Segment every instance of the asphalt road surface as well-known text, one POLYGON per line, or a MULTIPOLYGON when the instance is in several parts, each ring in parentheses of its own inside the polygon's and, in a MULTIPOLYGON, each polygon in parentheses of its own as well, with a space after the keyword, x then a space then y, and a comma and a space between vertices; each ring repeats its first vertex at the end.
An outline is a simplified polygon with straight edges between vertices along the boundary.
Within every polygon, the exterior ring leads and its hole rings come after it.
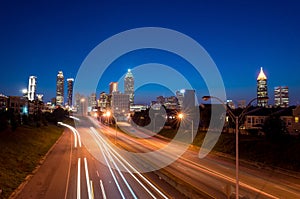
MULTIPOLYGON (((184 143, 176 142, 170 145, 170 140, 157 136, 147 136, 148 132, 124 123, 118 123, 126 133, 117 131, 113 128, 103 125, 91 118, 82 118, 74 130, 69 126, 58 142, 49 154, 42 165, 15 198, 114 198, 185 198, 184 193, 191 198, 227 198, 235 194, 235 165, 234 160, 214 155, 210 155, 202 159, 198 157, 198 148, 186 147, 184 143), (181 155, 176 157, 175 161, 167 162, 173 158, 177 151, 186 151, 181 155), (150 156, 144 155, 155 151, 155 155, 150 156), (164 148, 168 145, 168 150, 159 150, 164 148), (160 167, 164 163, 170 164, 160 167), (142 156, 131 155, 137 154, 142 156)), ((240 197, 251 198, 300 198, 300 180, 299 176, 258 169, 249 165, 241 164, 240 169, 240 197)))

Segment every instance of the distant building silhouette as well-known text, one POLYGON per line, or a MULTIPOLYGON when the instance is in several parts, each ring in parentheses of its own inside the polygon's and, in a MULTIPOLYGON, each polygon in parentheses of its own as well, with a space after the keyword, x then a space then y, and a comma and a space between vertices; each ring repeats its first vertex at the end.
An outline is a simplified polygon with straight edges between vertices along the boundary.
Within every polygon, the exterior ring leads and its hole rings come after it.
POLYGON ((61 71, 59 71, 57 75, 56 88, 56 105, 58 105, 63 106, 64 100, 64 79, 63 72, 61 71))
POLYGON ((176 91, 176 96, 178 100, 179 105, 181 109, 192 108, 194 108, 196 103, 195 98, 195 90, 183 89, 179 90, 181 91, 176 91))
POLYGON ((97 108, 97 100, 96 93, 92 93, 88 98, 88 107, 89 111, 91 111, 97 108))
POLYGON ((73 95, 73 87, 74 79, 72 78, 68 78, 67 81, 67 93, 68 91, 67 96, 67 102, 70 107, 74 106, 73 105, 72 97, 73 95))
POLYGON ((238 108, 246 108, 246 100, 239 100, 238 103, 238 108))
POLYGON ((289 106, 289 100, 288 91, 288 87, 286 86, 279 86, 274 88, 274 105, 276 106, 285 108, 289 106))
POLYGON ((116 92, 111 95, 111 108, 114 115, 121 115, 128 114, 130 109, 129 102, 129 95, 127 94, 123 94, 119 92, 116 92))
POLYGON ((267 82, 267 78, 263 71, 263 69, 261 66, 260 72, 257 78, 257 106, 262 107, 266 107, 268 105, 268 101, 267 96, 268 98, 267 82))
POLYGON ((110 108, 111 95, 108 94, 104 92, 101 92, 100 95, 98 102, 98 106, 100 110, 100 111, 104 112, 110 108))
POLYGON ((8 109, 8 96, 6 96, 0 93, 0 111, 5 111, 6 109, 7 107, 8 109))
POLYGON ((109 94, 111 94, 115 92, 118 92, 118 82, 110 82, 109 87, 109 94))

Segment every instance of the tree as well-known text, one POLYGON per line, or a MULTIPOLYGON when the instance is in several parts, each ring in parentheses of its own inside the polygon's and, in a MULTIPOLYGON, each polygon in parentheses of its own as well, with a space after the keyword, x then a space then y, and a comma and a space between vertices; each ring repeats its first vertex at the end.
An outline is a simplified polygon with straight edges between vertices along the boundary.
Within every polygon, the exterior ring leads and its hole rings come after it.
POLYGON ((59 106, 53 111, 54 118, 55 116, 55 120, 56 124, 58 122, 64 121, 63 120, 65 116, 65 112, 64 109, 59 106))
POLYGON ((263 126, 263 130, 265 133, 267 137, 267 138, 274 139, 282 138, 285 135, 287 135, 287 130, 285 122, 282 120, 281 120, 279 116, 269 116, 265 121, 263 126))
POLYGON ((6 129, 8 125, 8 123, 7 112, 3 111, 1 111, 0 114, 0 131, 2 131, 6 129))

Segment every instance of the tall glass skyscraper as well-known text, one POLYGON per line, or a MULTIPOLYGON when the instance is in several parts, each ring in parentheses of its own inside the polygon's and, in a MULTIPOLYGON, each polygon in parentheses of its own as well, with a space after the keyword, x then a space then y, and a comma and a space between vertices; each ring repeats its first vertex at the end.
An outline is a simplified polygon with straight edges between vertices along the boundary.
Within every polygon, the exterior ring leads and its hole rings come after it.
POLYGON ((260 72, 257 78, 257 106, 264 107, 266 107, 268 104, 268 99, 267 82, 267 78, 263 71, 263 69, 261 66, 260 72))
POLYGON ((72 102, 73 104, 72 99, 73 91, 73 87, 74 79, 72 78, 68 78, 67 81, 67 90, 68 88, 67 93, 68 91, 67 96, 67 102, 70 107, 74 106, 73 105, 72 102))
POLYGON ((289 104, 288 87, 286 86, 279 86, 274 88, 274 100, 275 106, 284 107, 282 108, 286 108, 290 105, 289 104))
POLYGON ((129 99, 130 105, 133 105, 134 103, 134 79, 133 74, 132 74, 130 69, 128 69, 128 71, 125 76, 124 81, 124 90, 125 94, 129 95, 129 99))
POLYGON ((64 79, 63 72, 61 71, 59 71, 57 75, 56 88, 56 105, 58 105, 63 106, 64 100, 64 79))
POLYGON ((27 94, 28 100, 32 101, 35 100, 36 90, 37 80, 36 82, 37 77, 35 76, 30 76, 29 78, 28 89, 27 94))

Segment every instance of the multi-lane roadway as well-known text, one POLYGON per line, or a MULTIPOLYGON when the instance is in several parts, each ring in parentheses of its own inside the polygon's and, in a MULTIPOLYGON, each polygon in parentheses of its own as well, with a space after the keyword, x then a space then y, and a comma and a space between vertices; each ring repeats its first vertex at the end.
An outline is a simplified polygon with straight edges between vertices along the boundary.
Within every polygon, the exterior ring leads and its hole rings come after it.
MULTIPOLYGON (((233 160, 212 155, 199 160, 197 148, 186 148, 185 144, 178 142, 170 144, 170 140, 157 136, 147 136, 147 132, 139 128, 133 127, 124 123, 118 123, 123 132, 118 131, 114 128, 102 125, 92 118, 82 118, 77 123, 76 129, 69 127, 48 155, 44 162, 19 193, 16 198, 137 198, 183 198, 187 196, 191 198, 227 198, 235 194, 235 169, 233 160), (182 148, 186 151, 172 161, 176 151, 181 151, 182 148), (168 150, 159 150, 168 146, 168 150), (150 153, 155 151, 155 155, 150 153)), ((268 170, 261 170, 248 165, 240 165, 240 196, 250 198, 300 198, 300 179, 297 174, 289 175, 268 170)))

